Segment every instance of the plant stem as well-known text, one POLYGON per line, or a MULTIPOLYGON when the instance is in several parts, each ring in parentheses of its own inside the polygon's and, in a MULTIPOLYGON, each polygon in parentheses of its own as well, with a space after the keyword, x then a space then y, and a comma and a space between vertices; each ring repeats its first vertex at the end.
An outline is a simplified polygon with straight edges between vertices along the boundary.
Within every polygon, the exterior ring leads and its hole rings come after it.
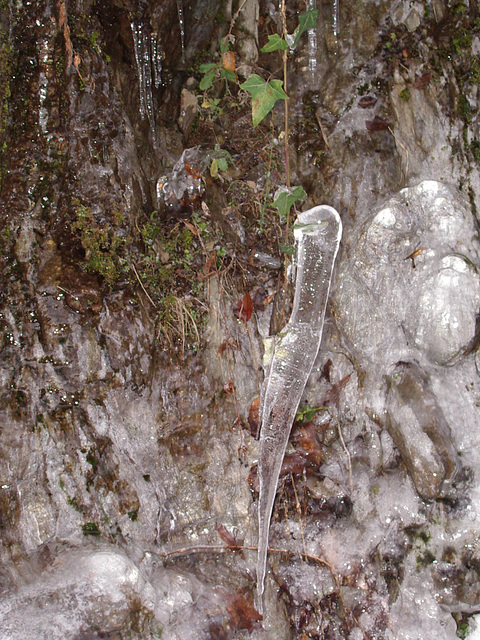
MULTIPOLYGON (((284 124, 285 146, 285 162, 286 182, 286 186, 290 188, 290 175, 289 152, 289 143, 288 108, 288 97, 285 101, 285 119, 284 124)), ((286 41, 287 37, 286 10, 285 0, 281 0, 282 27, 283 31, 283 37, 286 41)), ((283 52, 283 80, 285 93, 288 93, 287 80, 287 63, 288 49, 283 52)))

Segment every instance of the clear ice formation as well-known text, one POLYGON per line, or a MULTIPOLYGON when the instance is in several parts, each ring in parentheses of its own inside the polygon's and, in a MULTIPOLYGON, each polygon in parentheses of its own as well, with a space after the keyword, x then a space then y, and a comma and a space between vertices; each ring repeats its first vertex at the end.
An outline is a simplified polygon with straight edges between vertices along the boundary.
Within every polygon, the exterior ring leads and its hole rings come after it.
POLYGON ((157 89, 160 86, 162 81, 162 55, 159 41, 156 33, 150 33, 150 29, 148 25, 138 20, 133 20, 131 26, 139 83, 140 105, 140 114, 142 119, 147 118, 153 133, 155 130, 155 120, 152 87, 152 82, 157 89))
POLYGON ((192 200, 196 197, 202 194, 204 189, 201 175, 205 173, 212 156, 206 151, 197 146, 184 150, 180 158, 175 164, 171 172, 168 176, 161 176, 157 182, 157 200, 159 207, 163 202, 168 206, 174 206, 178 204, 186 198, 192 200))
POLYGON ((386 372, 397 362, 414 361, 427 370, 433 365, 452 366, 468 351, 477 333, 476 320, 480 306, 480 277, 477 266, 480 262, 480 249, 469 205, 458 191, 437 181, 428 180, 402 190, 366 219, 359 232, 352 240, 348 256, 342 262, 339 272, 339 284, 333 302, 341 329, 352 346, 359 365, 370 374, 386 372))
POLYGON ((262 612, 270 522, 279 475, 292 425, 305 387, 319 350, 323 329, 325 312, 335 260, 340 242, 342 227, 339 215, 332 207, 324 205, 315 207, 299 215, 294 230, 296 245, 296 281, 292 314, 283 332, 277 337, 272 360, 266 375, 260 404, 261 426, 258 472, 260 486, 258 512, 257 609, 262 612))

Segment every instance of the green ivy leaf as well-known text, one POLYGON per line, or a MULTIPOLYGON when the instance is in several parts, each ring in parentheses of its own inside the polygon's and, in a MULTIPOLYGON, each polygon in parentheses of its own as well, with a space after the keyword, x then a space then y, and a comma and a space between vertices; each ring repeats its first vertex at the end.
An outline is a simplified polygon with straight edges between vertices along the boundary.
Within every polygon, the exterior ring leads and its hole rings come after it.
POLYGON ((284 50, 288 49, 288 43, 282 38, 278 34, 268 35, 268 40, 267 44, 262 47, 261 50, 263 52, 272 52, 278 50, 284 51, 284 50))
POLYGON ((299 16, 299 23, 293 34, 293 40, 292 49, 295 49, 303 33, 309 29, 315 28, 317 22, 318 14, 318 10, 309 9, 303 14, 299 16))
POLYGON ((290 209, 294 203, 306 196, 304 189, 300 186, 290 188, 281 192, 273 203, 273 206, 278 210, 280 215, 282 219, 286 219, 285 218, 290 209))
POLYGON ((297 411, 295 419, 298 422, 311 422, 314 418, 317 413, 321 411, 325 411, 327 408, 323 406, 318 407, 302 406, 297 411))
POLYGON ((257 126, 273 108, 276 102, 281 99, 286 100, 288 97, 283 88, 283 82, 276 79, 271 80, 267 82, 262 78, 256 74, 252 74, 247 80, 239 86, 251 95, 252 99, 252 115, 253 125, 257 126))
POLYGON ((208 90, 212 86, 216 76, 217 66, 218 65, 214 65, 214 68, 210 68, 212 69, 206 73, 200 82, 199 85, 200 90, 204 91, 208 90))
POLYGON ((219 66, 215 63, 203 63, 205 64, 201 64, 199 68, 200 73, 206 74, 208 72, 212 70, 217 68, 219 66))
POLYGON ((213 178, 217 178, 219 169, 217 160, 215 159, 213 159, 210 166, 210 174, 213 178))
POLYGON ((226 157, 218 157, 216 160, 218 167, 219 171, 220 171, 224 172, 228 170, 228 161, 226 157))
POLYGON ((221 78, 225 78, 231 82, 236 83, 237 81, 237 77, 235 73, 227 69, 222 68, 221 73, 221 78))
POLYGON ((223 37, 220 43, 220 52, 222 56, 231 49, 230 48, 228 37, 225 37, 224 39, 223 37))

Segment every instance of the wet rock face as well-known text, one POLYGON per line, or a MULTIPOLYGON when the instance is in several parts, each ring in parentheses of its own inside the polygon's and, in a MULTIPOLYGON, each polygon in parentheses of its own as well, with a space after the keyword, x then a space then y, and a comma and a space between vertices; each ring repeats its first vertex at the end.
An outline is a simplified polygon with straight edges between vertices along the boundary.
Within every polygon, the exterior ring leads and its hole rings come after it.
POLYGON ((3 635, 11 639, 30 638, 60 640, 66 637, 82 637, 82 633, 91 630, 100 637, 120 630, 130 617, 132 608, 137 610, 139 627, 145 615, 152 611, 155 603, 155 593, 153 587, 146 582, 133 562, 115 548, 106 545, 93 549, 66 553, 57 555, 51 567, 19 589, 17 593, 4 596, 0 610, 3 635), (51 614, 52 608, 55 612, 54 621, 51 614))
MULTIPOLYGON (((270 571, 266 583, 266 612, 263 622, 253 607, 256 534, 254 502, 247 477, 257 458, 257 442, 240 426, 261 383, 261 333, 282 322, 286 304, 276 294, 281 253, 266 232, 261 235, 257 208, 264 194, 269 205, 266 172, 276 181, 280 176, 283 116, 274 109, 270 126, 252 131, 251 115, 244 104, 240 121, 209 111, 207 127, 176 126, 186 67, 196 60, 199 46, 217 63, 212 29, 228 30, 228 3, 210 1, 38 0, 38 2, 6 2, 0 18, 0 635, 2 640, 285 640, 305 636, 330 640, 452 640, 459 617, 479 610, 477 533, 480 527, 477 424, 479 423, 480 383, 475 365, 479 308, 478 241, 473 220, 479 188, 476 60, 479 44, 475 3, 319 2, 317 75, 311 73, 306 55, 315 39, 306 36, 289 63, 292 184, 303 184, 310 199, 305 208, 324 203, 336 206, 345 226, 322 347, 302 401, 304 422, 290 443, 270 535, 270 571), (166 221, 155 214, 158 177, 170 173, 186 147, 214 148, 217 138, 234 155, 234 176, 209 177, 199 195, 210 210, 195 226, 190 218, 166 221), (160 340, 168 321, 181 335, 188 313, 165 318, 165 294, 177 276, 196 285, 176 309, 198 295, 207 316, 199 353, 181 361, 160 340), (198 230, 222 219, 235 250, 222 262, 223 243, 213 234, 204 240, 207 255, 191 268, 198 230), (150 74, 140 81, 132 22, 139 23, 147 37, 139 49, 150 74), (249 192, 255 213, 242 228, 235 189, 249 192), (235 304, 250 291, 253 306, 251 320, 234 317, 235 304), (232 294, 225 285, 239 264, 241 292, 232 294), (178 238, 166 247, 158 240, 170 222, 178 238), (162 43, 162 82, 155 87, 158 61, 152 60, 162 43), (185 65, 183 59, 179 5, 184 7, 185 65), (282 321, 269 323, 274 296, 282 321), (332 34, 334 6, 340 7, 338 33, 332 34), (141 90, 153 85, 142 116, 141 90), (227 23, 214 22, 220 5, 227 23), (220 262, 226 280, 212 275, 220 262), (456 41, 450 50, 442 49, 453 33, 456 41), (11 76, 7 93, 2 77, 11 76)), ((242 48, 247 61, 257 58, 257 9, 260 47, 281 22, 275 4, 248 2, 248 19, 237 24, 236 63, 242 48)), ((188 85, 192 106, 198 99, 198 73, 188 85)), ((297 22, 297 6, 287 3, 289 25, 297 22)))
POLYGON ((450 365, 475 339, 477 314, 480 308, 480 279, 474 265, 478 262, 479 247, 470 212, 460 193, 435 181, 424 181, 415 187, 404 189, 369 219, 358 232, 339 271, 339 287, 335 297, 335 306, 339 321, 362 366, 369 368, 373 362, 385 369, 395 362, 416 360, 426 365, 450 365))

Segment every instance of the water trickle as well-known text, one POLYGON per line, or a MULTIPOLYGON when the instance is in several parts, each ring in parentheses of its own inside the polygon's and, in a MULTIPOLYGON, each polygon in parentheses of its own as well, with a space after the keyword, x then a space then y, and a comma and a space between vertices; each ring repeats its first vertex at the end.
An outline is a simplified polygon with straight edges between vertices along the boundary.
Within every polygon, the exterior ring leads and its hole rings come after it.
POLYGON ((182 63, 185 63, 185 26, 184 17, 183 4, 183 0, 177 0, 177 6, 179 22, 181 42, 182 54, 182 63))
POLYGON ((333 0, 333 18, 332 23, 333 29, 333 33, 336 39, 339 35, 339 0, 333 0))
MULTIPOLYGON (((139 82, 140 104, 140 114, 143 119, 147 118, 153 133, 155 130, 155 120, 152 90, 152 77, 155 76, 155 84, 158 76, 158 58, 159 54, 157 40, 155 39, 156 46, 153 53, 152 46, 153 39, 149 32, 149 27, 145 24, 135 19, 131 24, 139 82)), ((160 63, 160 73, 161 71, 161 61, 160 63)))

